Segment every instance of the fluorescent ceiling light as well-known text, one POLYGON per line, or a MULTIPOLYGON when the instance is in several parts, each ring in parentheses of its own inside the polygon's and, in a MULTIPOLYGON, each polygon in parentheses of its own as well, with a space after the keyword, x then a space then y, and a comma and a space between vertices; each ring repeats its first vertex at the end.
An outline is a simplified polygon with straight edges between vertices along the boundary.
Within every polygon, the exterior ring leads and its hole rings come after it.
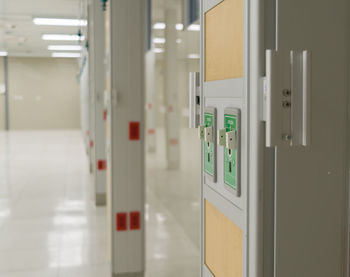
POLYGON ((183 30, 183 24, 182 23, 178 23, 177 25, 176 23, 176 30, 180 30, 179 31, 183 30))
POLYGON ((166 24, 161 22, 158 22, 153 25, 153 29, 160 30, 164 30, 166 28, 166 24))
POLYGON ((154 48, 153 51, 155 53, 163 53, 164 51, 164 49, 162 48, 154 48))
POLYGON ((188 26, 187 30, 192 31, 200 31, 200 25, 198 24, 192 24, 188 26))
POLYGON ((8 54, 8 52, 6 51, 0 51, 0 56, 7 56, 8 54))
POLYGON ((42 37, 43 40, 61 41, 81 41, 85 40, 85 37, 83 36, 74 35, 58 34, 46 34, 42 35, 42 37))
POLYGON ((81 54, 79 53, 71 53, 59 52, 55 52, 50 56, 57 58, 80 58, 81 56, 81 54))
POLYGON ((42 25, 61 26, 87 26, 87 20, 76 19, 48 18, 33 18, 33 20, 34 24, 38 25, 42 25))
POLYGON ((193 54, 188 54, 187 58, 192 59, 199 59, 200 57, 200 55, 199 54, 191 53, 193 54))
POLYGON ((55 51, 78 51, 82 50, 82 46, 78 45, 49 45, 48 48, 48 50, 55 51))
POLYGON ((157 38, 153 38, 153 43, 155 43, 164 44, 166 40, 164 39, 166 38, 155 37, 157 38))

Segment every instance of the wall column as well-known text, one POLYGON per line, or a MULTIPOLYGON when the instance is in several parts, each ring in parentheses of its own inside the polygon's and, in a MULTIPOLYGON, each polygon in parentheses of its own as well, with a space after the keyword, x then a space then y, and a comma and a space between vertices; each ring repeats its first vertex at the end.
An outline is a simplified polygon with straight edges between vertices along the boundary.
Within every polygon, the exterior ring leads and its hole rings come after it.
POLYGON ((166 24, 165 35, 166 43, 165 41, 164 64, 164 76, 166 115, 165 128, 166 136, 166 148, 168 168, 171 169, 175 169, 179 168, 180 154, 179 141, 180 137, 179 126, 178 95, 178 77, 177 54, 177 45, 176 41, 177 35, 176 27, 177 19, 177 10, 174 8, 168 8, 165 12, 165 18, 166 24))
POLYGON ((113 0, 108 2, 109 10, 110 60, 110 77, 111 97, 109 121, 111 148, 108 159, 109 163, 111 200, 112 273, 114 277, 144 277, 145 265, 145 239, 144 206, 145 202, 144 191, 145 182, 144 169, 144 106, 144 84, 145 34, 145 26, 146 0, 113 0))
POLYGON ((107 165, 106 156, 106 116, 107 116, 104 105, 105 77, 105 28, 104 13, 101 2, 100 0, 91 0, 91 7, 89 17, 89 57, 91 62, 90 69, 90 94, 90 102, 92 111, 90 112, 91 120, 90 124, 92 133, 90 145, 92 154, 91 156, 92 160, 94 186, 95 188, 95 199, 96 205, 106 205, 106 169, 107 165))

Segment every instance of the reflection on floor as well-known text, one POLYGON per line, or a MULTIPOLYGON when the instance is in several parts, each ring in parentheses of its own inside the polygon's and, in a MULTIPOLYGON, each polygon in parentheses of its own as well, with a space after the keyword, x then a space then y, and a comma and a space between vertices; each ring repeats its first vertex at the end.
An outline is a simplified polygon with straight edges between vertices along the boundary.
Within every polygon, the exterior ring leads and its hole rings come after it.
MULTIPOLYGON (((107 260, 106 208, 95 208, 94 205, 87 160, 80 131, 17 131, 19 132, 0 133, 0 277, 81 277, 97 277, 110 276, 110 266, 107 260)), ((181 196, 186 186, 178 181, 168 181, 172 178, 181 178, 181 170, 165 173, 164 168, 158 166, 157 155, 149 156, 149 186, 147 190, 147 277, 172 276, 192 277, 199 276, 198 260, 199 256, 198 238, 199 234, 198 224, 199 214, 198 200, 193 192, 188 198, 181 196)), ((197 188, 194 182, 191 186, 197 188)))
POLYGON ((151 155, 147 155, 147 169, 146 173, 147 185, 147 199, 150 218, 147 225, 147 277, 159 277, 163 276, 170 277, 195 277, 199 276, 200 252, 199 253, 200 221, 200 175, 199 162, 200 152, 199 143, 196 130, 185 129, 181 131, 181 147, 180 158, 181 156, 180 170, 166 170, 165 151, 161 151, 165 146, 164 131, 161 129, 157 131, 157 145, 158 149, 157 153, 151 155))

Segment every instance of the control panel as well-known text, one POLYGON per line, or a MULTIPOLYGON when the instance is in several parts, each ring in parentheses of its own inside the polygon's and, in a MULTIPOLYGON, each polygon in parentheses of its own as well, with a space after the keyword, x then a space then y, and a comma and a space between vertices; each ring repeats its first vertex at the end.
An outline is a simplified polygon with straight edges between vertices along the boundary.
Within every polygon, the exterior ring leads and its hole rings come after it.
POLYGON ((206 175, 212 182, 216 182, 216 135, 215 137, 216 131, 216 108, 206 107, 204 113, 204 125, 199 127, 199 135, 201 139, 204 139, 204 170, 206 175))
POLYGON ((224 167, 224 183, 228 190, 232 191, 236 196, 241 196, 240 179, 240 110, 233 108, 226 108, 224 111, 224 129, 218 130, 218 144, 224 147, 224 161, 223 159, 224 167))
POLYGON ((233 109, 225 109, 224 116, 224 126, 226 130, 226 143, 224 151, 224 183, 229 186, 237 196, 240 196, 241 191, 240 190, 240 111, 237 109, 233 109))

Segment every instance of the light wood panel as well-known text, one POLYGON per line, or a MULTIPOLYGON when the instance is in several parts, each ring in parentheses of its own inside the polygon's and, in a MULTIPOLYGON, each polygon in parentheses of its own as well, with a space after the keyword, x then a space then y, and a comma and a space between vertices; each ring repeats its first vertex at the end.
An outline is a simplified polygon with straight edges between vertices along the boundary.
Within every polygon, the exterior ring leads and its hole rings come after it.
POLYGON ((244 0, 224 0, 205 14, 205 80, 210 81, 244 77, 243 76, 243 71, 244 55, 243 51, 244 41, 244 0))
POLYGON ((205 199, 205 263, 215 277, 242 277, 243 261, 243 231, 208 201, 205 199))

